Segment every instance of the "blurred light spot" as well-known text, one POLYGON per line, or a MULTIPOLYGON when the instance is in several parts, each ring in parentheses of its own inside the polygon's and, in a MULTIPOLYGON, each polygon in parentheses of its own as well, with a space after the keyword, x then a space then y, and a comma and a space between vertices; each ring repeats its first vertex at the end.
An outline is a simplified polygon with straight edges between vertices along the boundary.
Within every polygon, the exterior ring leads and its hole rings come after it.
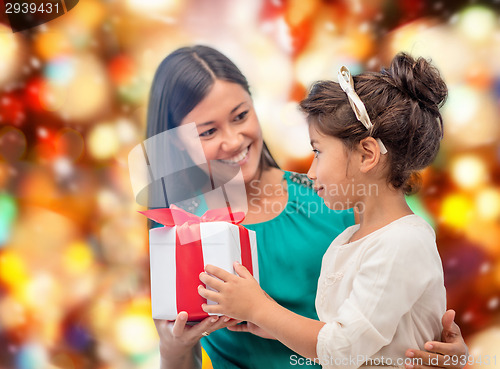
POLYGON ((52 304, 55 296, 56 288, 55 283, 53 278, 50 274, 44 273, 33 275, 31 279, 25 286, 23 293, 24 302, 31 306, 39 308, 43 305, 52 304), (45 303, 40 303, 43 301, 45 303))
POLYGON ((17 34, 13 34, 11 30, 6 26, 0 23, 0 85, 1 85, 9 80, 14 77, 18 73, 14 73, 15 69, 19 67, 19 56, 20 48, 18 42, 18 38, 17 34))
POLYGON ((408 205, 413 212, 418 215, 424 219, 433 227, 435 227, 435 221, 432 216, 426 208, 422 201, 420 196, 418 195, 413 195, 411 196, 406 196, 406 200, 408 205))
POLYGON ((467 368, 476 369, 483 369, 486 367, 494 368, 498 367, 498 359, 500 356, 500 328, 497 323, 492 326, 486 327, 473 335, 467 339, 467 345, 468 345, 470 354, 474 360, 474 363, 470 363, 473 365, 467 365, 467 368))
POLYGON ((27 144, 26 137, 24 133, 20 130, 11 126, 7 126, 0 130, 0 159, 2 158, 9 162, 14 163, 24 157, 26 152, 27 144))
POLYGON ((102 66, 102 61, 92 54, 79 55, 64 60, 64 67, 62 73, 56 69, 55 73, 55 80, 49 80, 46 86, 45 96, 43 98, 47 110, 55 111, 64 119, 68 119, 87 122, 92 122, 91 118, 106 107, 110 99, 110 91, 106 69, 102 66))
POLYGON ((89 135, 87 139, 87 146, 92 156, 97 159, 107 159, 111 158, 116 154, 119 149, 119 145, 118 136, 116 129, 114 125, 108 123, 104 123, 96 126, 92 130, 89 135))
POLYGON ((0 193, 0 247, 5 244, 8 240, 10 235, 12 225, 17 214, 17 205, 14 198, 10 195, 6 193, 0 193))
POLYGON ((45 60, 50 60, 61 56, 70 54, 72 51, 72 47, 68 35, 61 31, 55 30, 54 29, 49 32, 40 32, 36 34, 34 45, 36 51, 41 58, 45 60))
POLYGON ((48 138, 49 134, 48 130, 44 127, 40 127, 37 129, 37 133, 40 138, 48 138))
POLYGON ((97 201, 99 209, 102 214, 116 214, 116 209, 118 209, 120 205, 120 200, 116 194, 112 190, 104 189, 98 192, 97 201))
MULTIPOLYGON (((500 136, 500 120, 498 112, 498 103, 490 91, 481 87, 472 87, 469 85, 453 86, 452 84, 449 88, 449 97, 442 110, 443 118, 445 125, 444 142, 449 143, 449 147, 459 150, 497 143, 500 136)), ((481 65, 470 65, 466 68, 481 68, 481 65)), ((459 77, 464 79, 464 73, 459 77)))
POLYGON ((159 13, 165 12, 169 12, 177 10, 179 8, 180 2, 179 0, 127 0, 127 4, 131 11, 147 14, 161 12, 159 13))
POLYGON ((138 140, 138 133, 136 128, 133 122, 125 118, 117 120, 116 127, 117 131, 120 141, 125 144, 136 143, 138 140))
POLYGON ((4 251, 0 256, 0 280, 10 287, 16 289, 22 286, 29 280, 28 275, 27 269, 24 261, 19 254, 12 251, 4 251))
POLYGON ((494 297, 490 299, 487 304, 488 308, 488 309, 493 310, 497 308, 498 308, 499 304, 500 301, 498 297, 494 297))
POLYGON ((67 97, 65 88, 62 88, 61 85, 56 84, 47 82, 43 91, 43 93, 40 97, 40 101, 41 105, 45 110, 50 111, 56 111, 62 108, 63 105, 66 101, 67 97))
POLYGON ((127 55, 118 55, 112 59, 109 63, 108 68, 111 80, 118 85, 125 85, 130 83, 135 73, 135 66, 133 60, 127 55))
POLYGON ((500 218, 500 191, 496 189, 492 188, 488 188, 479 192, 476 197, 476 205, 479 213, 482 218, 486 220, 494 220, 500 218))
POLYGON ((443 113, 449 118, 444 121, 451 125, 453 130, 464 129, 464 125, 470 122, 476 115, 481 106, 481 100, 477 91, 467 86, 460 86, 453 88, 453 87, 449 89, 449 95, 446 103, 443 108, 443 113))
POLYGON ((483 263, 480 267, 480 272, 481 274, 485 274, 491 270, 491 265, 487 262, 483 263))
POLYGON ((462 321, 466 323, 471 321, 473 319, 474 315, 472 312, 469 311, 465 312, 462 316, 462 321))
POLYGON ((477 156, 468 155, 466 156, 462 156, 453 161, 451 168, 451 175, 456 184, 465 189, 472 189, 484 184, 488 177, 488 171, 483 161, 477 156))
POLYGON ((26 312, 24 307, 18 300, 11 296, 5 296, 0 299, 0 326, 2 329, 9 330, 14 329, 23 325, 26 323, 26 312))
POLYGON ((72 161, 76 161, 82 156, 84 149, 84 140, 81 133, 75 130, 68 128, 64 128, 58 132, 57 137, 58 137, 57 144, 57 152, 61 155, 63 155, 72 161))
POLYGON ((94 0, 87 0, 79 3, 77 7, 68 14, 69 15, 68 20, 74 21, 76 27, 80 33, 87 33, 92 30, 102 25, 103 19, 106 15, 107 10, 105 6, 102 2, 94 0))
POLYGON ((72 274, 77 274, 82 273, 86 271, 92 266, 93 260, 93 255, 92 251, 90 247, 87 243, 83 242, 75 242, 70 244, 64 252, 63 259, 64 265, 67 270, 72 274))
POLYGON ((50 82, 62 85, 69 83, 74 76, 75 70, 75 63, 74 59, 66 57, 63 57, 52 60, 46 64, 44 71, 44 75, 50 82))
POLYGON ((472 215, 473 203, 465 195, 456 194, 445 197, 442 203, 441 208, 440 220, 446 224, 450 226, 455 228, 462 229, 469 221, 472 215))
POLYGON ((152 320, 150 316, 129 315, 119 318, 116 327, 116 337, 118 346, 128 354, 138 354, 145 351, 149 351, 152 347, 151 343, 156 339, 156 331, 153 330, 149 324, 152 320), (137 341, 137 337, 141 337, 141 341, 137 341))
POLYGON ((68 158, 63 157, 59 157, 53 161, 53 169, 56 175, 56 178, 60 179, 64 179, 70 177, 73 172, 73 169, 72 164, 68 159, 68 158))
POLYGON ((15 357, 16 369, 36 369, 45 368, 48 363, 48 357, 47 353, 42 345, 32 343, 25 345, 18 351, 15 357))
POLYGON ((132 355, 139 355, 151 351, 157 344, 157 332, 153 320, 151 319, 150 302, 145 299, 139 299, 131 304, 118 319, 115 326, 115 336, 118 346, 125 352, 132 355), (141 337, 140 341, 136 337, 141 337))
POLYGON ((482 6, 472 6, 462 11, 457 25, 464 36, 474 41, 482 41, 492 35, 495 29, 496 23, 497 23, 495 13, 489 8, 482 6))

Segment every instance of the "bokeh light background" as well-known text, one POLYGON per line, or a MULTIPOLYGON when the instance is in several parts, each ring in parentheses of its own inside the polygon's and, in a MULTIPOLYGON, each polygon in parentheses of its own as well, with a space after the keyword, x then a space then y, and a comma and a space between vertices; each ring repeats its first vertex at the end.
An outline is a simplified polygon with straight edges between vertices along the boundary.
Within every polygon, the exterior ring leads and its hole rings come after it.
MULTIPOLYGON (((12 34, 5 19, 0 24, 0 368, 26 369, 53 368, 158 368, 158 342, 150 311, 148 246, 145 218, 138 214, 128 178, 127 154, 144 136, 147 95, 156 66, 170 52, 180 46, 201 43, 216 47, 233 59, 250 80, 253 96, 268 145, 283 168, 305 172, 311 160, 306 127, 296 105, 313 81, 324 78, 334 79, 339 65, 345 64, 355 73, 385 65, 399 50, 433 59, 449 86, 449 99, 443 110, 446 130, 440 154, 434 165, 423 173, 423 191, 409 199, 414 209, 434 225, 445 270, 449 307, 457 310, 457 319, 473 356, 489 356, 500 361, 500 21, 500 1, 348 0, 186 0, 80 0, 79 5, 66 15, 29 31, 12 34)), ((211 367, 205 355, 204 368, 211 367)))

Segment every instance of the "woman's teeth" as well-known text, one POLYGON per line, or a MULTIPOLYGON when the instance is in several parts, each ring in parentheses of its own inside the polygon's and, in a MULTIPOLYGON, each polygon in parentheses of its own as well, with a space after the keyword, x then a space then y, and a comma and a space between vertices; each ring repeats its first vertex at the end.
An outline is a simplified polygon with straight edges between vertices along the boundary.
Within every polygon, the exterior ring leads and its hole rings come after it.
POLYGON ((245 149, 240 153, 239 154, 232 157, 224 160, 220 159, 221 162, 228 164, 237 164, 247 156, 249 149, 248 147, 245 149))

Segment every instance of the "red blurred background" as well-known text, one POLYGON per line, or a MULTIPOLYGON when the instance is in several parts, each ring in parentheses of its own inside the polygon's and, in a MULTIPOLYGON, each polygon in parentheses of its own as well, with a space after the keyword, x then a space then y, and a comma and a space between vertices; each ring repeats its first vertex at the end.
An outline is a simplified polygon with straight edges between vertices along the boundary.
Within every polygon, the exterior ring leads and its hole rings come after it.
MULTIPOLYGON (((259 1, 229 0, 82 0, 72 11, 53 21, 27 31, 12 33, 6 19, 0 25, 0 368, 158 368, 157 334, 151 319, 146 222, 134 200, 128 177, 127 154, 144 137, 147 96, 156 65, 171 51, 184 45, 201 44, 211 45, 228 55, 248 77, 266 141, 282 168, 305 172, 311 160, 306 124, 295 106, 315 79, 336 79, 336 70, 343 63, 354 73, 386 65, 399 50, 433 59, 449 87, 449 98, 443 110, 445 134, 438 160, 423 173, 424 185, 420 193, 408 199, 412 207, 435 227, 444 267, 449 307, 457 310, 457 319, 472 354, 483 360, 500 358, 500 30, 500 1, 348 0, 263 0, 259 1)), ((205 355, 204 368, 211 367, 205 355)))

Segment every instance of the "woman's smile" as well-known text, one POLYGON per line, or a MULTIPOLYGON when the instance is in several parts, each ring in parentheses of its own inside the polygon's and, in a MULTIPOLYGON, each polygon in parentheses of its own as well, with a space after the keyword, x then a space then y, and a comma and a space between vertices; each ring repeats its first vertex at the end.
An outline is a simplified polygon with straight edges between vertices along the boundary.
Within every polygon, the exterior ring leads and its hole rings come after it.
POLYGON ((248 160, 249 154, 249 150, 251 145, 249 145, 241 151, 235 155, 229 158, 225 159, 219 159, 217 160, 225 164, 232 165, 237 165, 241 166, 245 164, 248 160))

